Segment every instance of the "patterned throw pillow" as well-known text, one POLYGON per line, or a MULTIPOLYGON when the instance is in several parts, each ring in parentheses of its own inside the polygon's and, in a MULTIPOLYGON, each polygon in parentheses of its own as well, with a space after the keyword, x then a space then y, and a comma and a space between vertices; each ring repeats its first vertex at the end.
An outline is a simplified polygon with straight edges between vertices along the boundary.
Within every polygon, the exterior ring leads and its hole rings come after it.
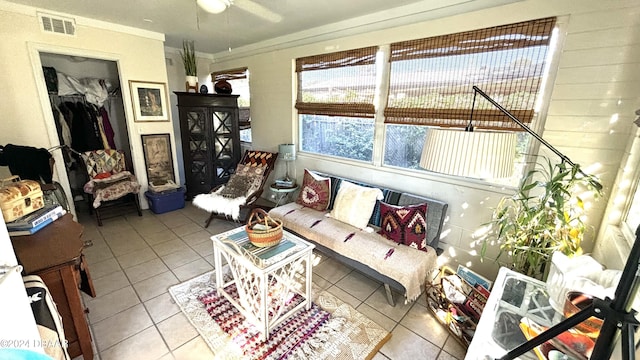
POLYGON ((330 195, 331 187, 330 178, 321 177, 305 169, 304 173, 303 182, 299 195, 296 201, 300 205, 324 212, 328 207, 330 200, 330 195))
POLYGON ((245 197, 254 192, 258 189, 260 184, 261 178, 253 174, 247 174, 243 175, 233 174, 230 179, 225 186, 218 194, 219 195, 229 198, 234 198, 245 197))
POLYGON ((249 175, 249 174, 261 177, 264 176, 265 170, 267 169, 266 166, 260 165, 238 164, 236 168, 235 174, 242 175, 249 175))
POLYGON ((412 205, 396 206, 381 202, 380 206, 381 216, 381 228, 378 233, 390 240, 400 244, 404 244, 427 252, 428 248, 426 243, 427 223, 426 215, 427 211, 427 203, 412 205))
POLYGON ((359 229, 364 229, 366 228, 377 201, 383 199, 383 194, 380 189, 360 186, 347 181, 343 180, 337 193, 333 209, 330 214, 331 217, 343 222, 347 223, 359 229))
POLYGON ((252 151, 247 151, 245 158, 243 159, 243 163, 253 166, 267 166, 269 161, 274 157, 274 153, 259 151, 252 151))

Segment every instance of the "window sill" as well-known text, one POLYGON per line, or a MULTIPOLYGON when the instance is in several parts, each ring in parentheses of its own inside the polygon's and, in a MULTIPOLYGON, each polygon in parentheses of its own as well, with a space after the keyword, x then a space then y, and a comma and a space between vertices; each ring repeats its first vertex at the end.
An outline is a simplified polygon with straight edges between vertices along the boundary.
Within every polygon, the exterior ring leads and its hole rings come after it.
POLYGON ((631 250, 631 247, 635 239, 630 239, 620 226, 613 225, 606 225, 607 227, 603 233, 603 238, 597 240, 597 242, 593 252, 593 257, 608 269, 615 269, 622 270, 631 250))
MULTIPOLYGON (((377 171, 404 176, 408 178, 422 179, 424 180, 456 186, 460 186, 484 191, 488 191, 508 196, 513 195, 517 188, 505 185, 489 183, 483 180, 453 176, 431 172, 401 168, 389 166, 376 166, 368 162, 353 160, 342 158, 299 151, 298 158, 303 159, 311 159, 316 163, 319 161, 328 163, 327 168, 315 169, 331 173, 336 164, 342 164, 350 166, 355 166, 373 171, 377 171)), ((352 178, 354 174, 349 174, 352 178)), ((362 181, 368 181, 363 178, 362 181)))

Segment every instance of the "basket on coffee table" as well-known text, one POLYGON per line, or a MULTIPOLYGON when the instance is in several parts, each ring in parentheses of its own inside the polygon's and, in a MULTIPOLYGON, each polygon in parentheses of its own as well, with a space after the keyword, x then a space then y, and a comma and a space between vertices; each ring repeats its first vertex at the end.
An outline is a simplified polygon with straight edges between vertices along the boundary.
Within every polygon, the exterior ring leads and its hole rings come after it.
POLYGON ((275 245, 279 243, 283 236, 283 231, 282 222, 272 218, 263 210, 259 208, 255 208, 251 213, 245 227, 245 230, 251 243, 258 247, 266 247, 275 245))

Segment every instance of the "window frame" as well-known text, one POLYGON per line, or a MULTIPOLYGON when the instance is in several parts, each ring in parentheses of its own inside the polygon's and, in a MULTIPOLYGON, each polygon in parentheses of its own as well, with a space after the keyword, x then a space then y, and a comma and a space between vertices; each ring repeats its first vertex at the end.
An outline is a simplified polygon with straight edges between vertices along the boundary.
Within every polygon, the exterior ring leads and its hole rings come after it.
POLYGON ((630 211, 634 204, 634 199, 640 203, 640 186, 637 185, 640 181, 636 180, 635 186, 635 190, 628 192, 627 205, 623 213, 620 226, 625 237, 631 246, 636 239, 635 232, 637 230, 632 228, 630 223, 627 220, 630 214, 630 211), (639 199, 635 199, 637 195, 639 199))
POLYGON ((385 123, 407 124, 445 127, 466 128, 470 114, 473 109, 474 126, 478 128, 518 132, 525 131, 482 97, 476 98, 473 86, 478 86, 504 106, 525 124, 530 124, 535 114, 534 109, 545 73, 557 17, 549 17, 473 30, 392 43, 390 58, 391 67, 389 88, 401 94, 413 94, 398 98, 389 96, 385 105, 385 123), (479 74, 477 65, 472 70, 465 64, 470 62, 487 66, 487 71, 479 74), (522 58, 532 60, 531 64, 545 66, 521 66, 522 58), (516 99, 510 104, 499 99, 505 95, 516 99), (407 78, 407 73, 412 73, 411 81, 417 81, 413 88, 407 78), (456 76, 449 76, 455 70, 456 76), (427 102, 418 104, 416 100, 427 102), (425 67, 429 62, 432 67, 425 67), (431 99, 435 94, 435 101, 431 99))
MULTIPOLYGON (((251 122, 250 107, 251 109, 250 101, 250 72, 247 66, 238 68, 228 69, 215 71, 210 74, 213 84, 220 80, 225 80, 233 84, 233 81, 246 79, 249 90, 248 96, 249 106, 242 106, 238 102, 239 114, 241 116, 243 110, 248 109, 249 113, 248 120, 246 121, 240 116, 239 127, 240 132, 247 130, 249 130, 249 137, 251 138, 251 122)), ((240 140, 244 143, 251 143, 251 141, 240 140)))
MULTIPOLYGON (((618 176, 616 195, 612 194, 611 199, 615 199, 626 194, 625 199, 621 206, 621 215, 617 224, 628 243, 631 248, 636 240, 635 231, 627 221, 631 209, 633 205, 635 196, 640 194, 640 129, 636 129, 632 139, 627 148, 627 158, 624 164, 621 164, 618 176), (625 182, 629 182, 629 187, 625 189, 624 186, 625 182), (630 167, 629 171, 625 173, 624 169, 630 167)), ((640 196, 637 200, 640 201, 640 196)))
MULTIPOLYGON (((373 145, 373 161, 369 162, 305 151, 300 148, 299 155, 315 159, 324 160, 328 158, 335 162, 358 166, 375 170, 388 172, 406 176, 416 177, 434 181, 443 181, 455 185, 459 185, 506 194, 510 194, 513 189, 517 187, 516 183, 509 184, 501 183, 493 179, 481 179, 462 177, 432 172, 420 169, 414 169, 384 164, 386 128, 384 113, 388 98, 390 71, 390 44, 379 44, 376 65, 376 77, 382 79, 376 82, 378 87, 374 104, 376 109, 373 145)), ((561 53, 560 50, 566 36, 567 16, 557 16, 553 27, 552 36, 547 53, 545 68, 535 103, 535 114, 529 126, 536 134, 542 131, 551 99, 551 91, 546 91, 547 87, 551 89, 557 73, 561 53)), ((540 143, 531 137, 524 158, 521 176, 533 166, 539 150, 540 143)), ((296 111, 296 137, 301 145, 303 136, 300 126, 300 114, 296 111)), ((295 88, 298 92, 300 79, 296 76, 295 88)))

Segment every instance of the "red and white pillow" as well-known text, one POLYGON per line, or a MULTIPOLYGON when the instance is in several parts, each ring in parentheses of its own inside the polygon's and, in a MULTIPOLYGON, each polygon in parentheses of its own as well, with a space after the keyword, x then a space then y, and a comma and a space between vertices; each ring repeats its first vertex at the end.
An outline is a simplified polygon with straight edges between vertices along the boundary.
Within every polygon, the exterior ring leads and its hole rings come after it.
POLYGON ((331 187, 331 183, 330 178, 325 178, 313 173, 306 169, 305 168, 302 186, 298 197, 296 203, 306 207, 321 211, 326 211, 330 203, 331 187))
POLYGON ((388 239, 400 244, 404 244, 423 251, 428 251, 426 238, 427 228, 427 203, 413 205, 397 206, 382 202, 380 203, 381 221, 381 227, 378 233, 388 239))

